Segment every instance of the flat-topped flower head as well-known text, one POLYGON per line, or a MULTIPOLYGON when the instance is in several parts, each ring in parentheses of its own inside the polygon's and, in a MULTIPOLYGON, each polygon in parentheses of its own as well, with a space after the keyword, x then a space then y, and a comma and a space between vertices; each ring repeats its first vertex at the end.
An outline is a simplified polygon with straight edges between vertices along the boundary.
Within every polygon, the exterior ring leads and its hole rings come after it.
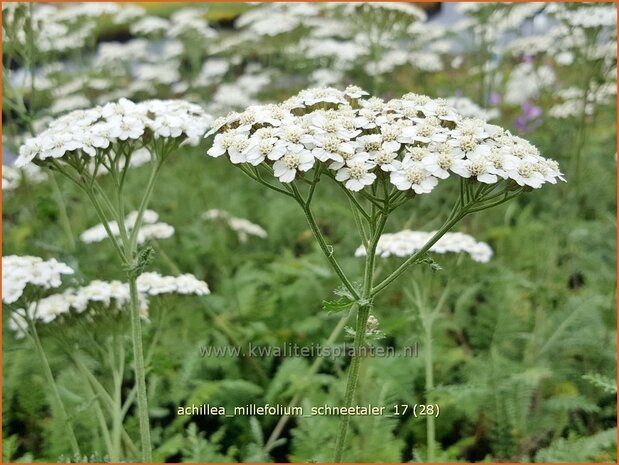
MULTIPOLYGON (((314 176, 305 173, 313 169, 326 173, 352 191, 360 191, 371 186, 387 172, 391 184, 399 190, 411 190, 418 194, 430 193, 442 180, 455 176, 486 185, 512 181, 516 185, 538 188, 544 184, 564 180, 556 162, 544 159, 531 144, 482 119, 463 116, 445 100, 411 93, 388 101, 373 97, 358 87, 350 86, 343 91, 332 88, 306 89, 278 105, 252 106, 242 113, 232 113, 219 121, 206 136, 216 135, 207 153, 214 157, 226 155, 232 163, 271 167, 271 173, 283 183, 288 184, 300 179, 310 180, 314 176), (255 114, 278 114, 275 122, 267 118, 256 119, 255 114)), ((475 112, 475 116, 482 116, 484 112, 475 112)))
MULTIPOLYGON (((141 244, 149 240, 156 239, 165 239, 173 236, 175 231, 174 227, 164 222, 158 222, 159 215, 152 210, 145 210, 143 214, 142 223, 137 234, 137 243, 141 244)), ((84 231, 80 235, 80 240, 85 243, 94 243, 103 241, 109 238, 108 230, 114 237, 119 237, 121 233, 117 221, 107 222, 107 227, 102 223, 94 226, 84 231)), ((138 216, 138 211, 133 211, 126 216, 124 223, 126 230, 129 232, 133 230, 138 216)))
POLYGON ((227 211, 216 209, 210 209, 203 214, 202 218, 210 221, 219 220, 226 224, 230 229, 236 232, 239 241, 246 242, 249 236, 253 236, 265 239, 268 234, 266 230, 259 225, 254 223, 247 219, 233 216, 227 211))
POLYGON ((74 273, 73 269, 67 265, 54 259, 44 260, 40 257, 11 255, 2 258, 2 301, 8 304, 15 303, 22 295, 28 285, 35 286, 44 289, 49 289, 59 287, 62 283, 62 276, 74 273))
POLYGON ((142 273, 137 280, 138 292, 147 295, 153 296, 165 294, 197 295, 202 296, 210 294, 207 283, 190 274, 185 274, 177 276, 164 276, 155 272, 142 273))
MULTIPOLYGON (((395 233, 389 233, 381 235, 376 250, 376 255, 386 258, 389 257, 407 257, 412 255, 426 245, 436 232, 431 232, 405 230, 395 233)), ((472 236, 458 232, 453 233, 447 233, 429 248, 429 252, 442 254, 451 253, 467 253, 474 261, 485 263, 489 261, 493 255, 493 251, 487 243, 475 240, 472 236)), ((360 246, 355 252, 355 256, 360 257, 366 255, 366 250, 364 246, 360 246)))
MULTIPOLYGON (((70 288, 58 294, 53 294, 30 304, 27 308, 27 317, 37 323, 50 323, 64 316, 83 314, 90 317, 100 311, 108 313, 112 311, 124 311, 130 303, 130 289, 128 284, 118 281, 110 281, 94 280, 84 286, 77 288, 70 288)), ((141 318, 147 319, 149 298, 168 294, 204 296, 211 293, 207 283, 190 274, 185 274, 177 276, 164 276, 155 272, 147 272, 139 276, 137 280, 138 296, 141 318)), ((20 309, 12 314, 10 329, 14 330, 19 338, 24 335, 27 327, 25 316, 26 310, 20 309)))
POLYGON ((152 100, 136 103, 126 99, 121 100, 86 110, 76 110, 58 118, 50 123, 49 128, 34 137, 26 140, 20 149, 15 165, 21 167, 33 161, 43 161, 50 158, 59 159, 73 153, 94 158, 100 150, 104 150, 120 141, 140 141, 141 145, 150 140, 165 138, 169 139, 194 140, 203 135, 213 119, 200 106, 181 100, 152 100))

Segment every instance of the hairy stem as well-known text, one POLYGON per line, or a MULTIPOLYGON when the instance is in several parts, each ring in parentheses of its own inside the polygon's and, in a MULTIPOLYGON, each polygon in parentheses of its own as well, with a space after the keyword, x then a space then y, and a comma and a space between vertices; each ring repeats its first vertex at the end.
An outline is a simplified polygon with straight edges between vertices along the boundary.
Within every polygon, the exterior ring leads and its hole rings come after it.
MULTIPOLYGON (((345 395, 344 406, 351 407, 353 403, 359 376, 359 369, 361 361, 360 353, 362 347, 365 342, 366 327, 370 309, 370 305, 357 306, 357 319, 355 328, 354 351, 349 370, 345 395)), ((343 455, 347 433, 350 421, 350 415, 344 415, 341 420, 335 447, 334 463, 338 463, 342 462, 343 455)))
POLYGON ((147 463, 152 462, 152 452, 146 390, 145 372, 140 315, 136 277, 130 274, 129 281, 131 304, 130 312, 131 314, 131 322, 132 336, 137 393, 138 415, 140 427, 142 462, 147 463))
POLYGON ((117 344, 115 338, 113 343, 119 347, 119 366, 116 366, 114 349, 112 352, 111 357, 113 373, 113 398, 112 423, 112 449, 111 458, 113 462, 121 460, 122 421, 123 423, 122 408, 122 384, 124 369, 124 348, 122 344, 123 343, 117 344))
MULTIPOLYGON (((431 404, 432 396, 432 392, 434 388, 433 357, 432 321, 429 321, 425 328, 425 380, 426 402, 427 404, 431 404)), ((435 419, 434 415, 426 415, 427 445, 427 462, 435 462, 435 419)))
MULTIPOLYGON (((357 306, 357 320, 355 329, 354 350, 351 363, 349 370, 345 398, 345 407, 351 407, 354 401, 359 377, 359 370, 361 362, 361 347, 364 345, 368 319, 370 310, 372 306, 371 296, 375 266, 375 259, 378 242, 386 224, 388 214, 383 212, 379 214, 375 222, 371 227, 371 239, 367 251, 365 262, 363 286, 363 303, 357 306)), ((350 416, 346 415, 342 417, 336 443, 334 462, 338 463, 342 461, 348 428, 350 423, 350 416)), ((388 204, 384 211, 388 211, 388 204)))

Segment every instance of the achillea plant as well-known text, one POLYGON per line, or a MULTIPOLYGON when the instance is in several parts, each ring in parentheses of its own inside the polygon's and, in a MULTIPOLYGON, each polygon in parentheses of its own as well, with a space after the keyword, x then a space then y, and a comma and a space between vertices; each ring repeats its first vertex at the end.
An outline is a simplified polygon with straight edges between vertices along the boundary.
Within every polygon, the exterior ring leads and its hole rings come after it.
MULTIPOLYGON (((124 427, 124 420, 135 399, 137 386, 133 387, 126 396, 122 396, 125 368, 127 310, 132 302, 129 284, 118 281, 106 281, 96 280, 78 288, 67 288, 63 292, 46 296, 35 301, 25 302, 25 307, 12 311, 9 326, 18 338, 27 337, 35 342, 35 347, 44 363, 47 378, 51 385, 73 446, 74 438, 70 419, 60 401, 46 356, 39 341, 39 333, 50 338, 67 359, 73 362, 82 380, 81 386, 93 399, 91 403, 109 459, 113 462, 121 461, 125 457, 137 457, 140 453, 135 447, 124 427), (97 327, 96 333, 85 336, 84 332, 93 327, 97 327), (92 368, 90 358, 94 359, 96 369, 92 368), (102 372, 105 376, 96 375, 102 372)), ((210 293, 207 283, 190 274, 175 276, 162 276, 158 273, 146 272, 137 277, 137 287, 140 316, 143 320, 148 319, 151 306, 160 305, 158 316, 159 323, 154 336, 146 352, 146 361, 151 357, 171 305, 165 302, 167 296, 204 296, 210 293)), ((24 259, 29 257, 8 257, 9 263, 14 265, 14 258, 24 259)), ((19 274, 19 267, 14 266, 11 270, 19 274)), ((42 262, 49 267, 54 262, 42 262)))
POLYGON ((79 454, 80 450, 77 440, 61 397, 40 339, 35 322, 40 312, 36 302, 49 290, 61 286, 63 275, 70 275, 75 272, 71 267, 54 259, 44 260, 39 257, 10 255, 2 258, 2 303, 7 306, 10 312, 9 321, 9 328, 19 333, 22 337, 26 335, 35 349, 43 368, 45 379, 49 386, 58 411, 65 426, 67 435, 74 454, 79 454))
POLYGON ((123 98, 116 102, 86 110, 78 110, 54 120, 47 129, 35 137, 27 139, 20 151, 16 166, 21 167, 32 162, 60 173, 75 183, 90 200, 119 257, 119 264, 126 273, 129 287, 133 345, 137 387, 138 414, 140 423, 142 462, 150 462, 152 458, 146 391, 145 372, 140 320, 140 307, 138 299, 137 279, 152 257, 152 248, 138 248, 139 236, 158 175, 165 161, 182 143, 196 141, 209 127, 212 118, 198 106, 181 100, 151 100, 136 104, 123 98), (145 187, 141 201, 129 229, 126 223, 124 189, 133 154, 144 147, 151 155, 151 175, 145 187), (112 179, 113 189, 111 193, 105 191, 98 178, 99 170, 104 170, 112 179), (118 234, 113 231, 109 224, 118 225, 118 234))
MULTIPOLYGON (((354 400, 360 365, 359 349, 365 342, 368 319, 376 296, 414 264, 427 262, 426 253, 457 223, 467 215, 499 205, 526 191, 563 179, 557 163, 541 156, 533 145, 501 128, 481 120, 462 117, 444 101, 414 94, 387 101, 377 98, 363 98, 369 94, 352 85, 344 91, 329 88, 305 90, 280 104, 252 106, 242 113, 233 113, 216 121, 206 137, 216 135, 207 154, 214 157, 225 156, 251 178, 269 188, 294 200, 301 208, 326 258, 342 282, 340 308, 345 307, 356 313, 355 352, 349 370, 344 406, 351 406, 354 400), (377 282, 375 274, 375 258, 380 239, 390 215, 397 209, 411 204, 417 196, 431 193, 440 181, 449 182, 452 177, 459 186, 451 210, 445 213, 444 224, 393 272, 377 282), (317 186, 322 178, 328 178, 338 186, 348 200, 366 252, 364 271, 360 285, 351 280, 339 264, 334 247, 328 244, 316 221, 312 205, 317 186)), ((344 416, 336 442, 334 461, 342 461, 350 417, 344 416)))

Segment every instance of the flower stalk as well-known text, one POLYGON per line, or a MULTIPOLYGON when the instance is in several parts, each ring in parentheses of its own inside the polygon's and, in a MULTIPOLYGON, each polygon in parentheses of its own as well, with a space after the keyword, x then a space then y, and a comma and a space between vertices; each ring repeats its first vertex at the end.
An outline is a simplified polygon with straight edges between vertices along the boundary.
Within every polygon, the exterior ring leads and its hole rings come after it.
POLYGON ((28 333, 34 346, 43 368, 43 373, 49 386, 57 408, 60 414, 60 418, 66 431, 73 454, 80 455, 80 450, 73 428, 61 397, 46 355, 41 343, 34 321, 28 315, 25 311, 25 317, 27 321, 29 329, 28 333))

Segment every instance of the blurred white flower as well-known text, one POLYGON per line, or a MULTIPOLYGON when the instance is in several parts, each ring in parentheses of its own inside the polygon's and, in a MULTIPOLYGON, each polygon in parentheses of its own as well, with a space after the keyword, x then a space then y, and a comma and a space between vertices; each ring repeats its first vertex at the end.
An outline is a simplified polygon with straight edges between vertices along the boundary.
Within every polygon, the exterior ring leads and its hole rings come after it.
MULTIPOLYGON (((174 227, 166 223, 157 223, 158 218, 158 214, 151 210, 145 210, 143 215, 142 224, 137 234, 137 240, 140 244, 152 239, 164 239, 172 237, 175 231, 174 227)), ((100 242, 109 238, 106 228, 104 224, 99 224, 86 230, 80 234, 80 240, 85 243, 93 243, 100 242)), ((126 230, 129 232, 134 228, 137 217, 137 211, 133 211, 127 215, 124 222, 126 230)), ((120 236, 120 229, 117 223, 115 221, 107 223, 107 227, 114 236, 120 236)))
MULTIPOLYGON (((27 309, 18 309, 12 312, 9 328, 16 332, 16 337, 23 337, 27 328, 27 324, 24 312, 28 311, 28 317, 36 323, 50 323, 63 316, 83 314, 88 317, 92 317, 98 312, 123 311, 129 305, 131 297, 128 284, 118 281, 107 281, 95 280, 84 286, 77 288, 70 288, 59 294, 53 294, 30 304, 27 309)), ((166 294, 205 296, 210 293, 207 283, 190 274, 185 274, 177 276, 164 276, 155 272, 148 272, 140 275, 137 280, 138 296, 141 318, 148 318, 148 308, 149 298, 166 294)))
MULTIPOLYGON (((386 258, 392 256, 397 257, 406 257, 412 255, 426 245, 436 232, 429 232, 404 230, 396 233, 387 233, 380 236, 375 255, 386 258)), ((462 233, 457 232, 455 233, 447 233, 438 240, 435 244, 430 247, 429 252, 444 254, 447 253, 465 253, 471 256, 474 261, 486 263, 491 259, 493 252, 489 245, 484 242, 476 241, 472 236, 462 233)), ((355 257, 366 256, 366 250, 364 246, 360 246, 355 252, 355 257)))
POLYGON ((20 169, 10 166, 2 165, 2 191, 9 191, 17 189, 22 183, 29 184, 36 184, 44 182, 49 178, 46 172, 36 165, 28 165, 20 169))
POLYGON ((217 209, 210 209, 203 214, 202 218, 209 221, 216 220, 222 221, 231 229, 236 232, 238 237, 241 242, 246 242, 249 236, 255 236, 261 238, 267 238, 267 232, 260 226, 246 219, 235 217, 225 211, 217 209))

